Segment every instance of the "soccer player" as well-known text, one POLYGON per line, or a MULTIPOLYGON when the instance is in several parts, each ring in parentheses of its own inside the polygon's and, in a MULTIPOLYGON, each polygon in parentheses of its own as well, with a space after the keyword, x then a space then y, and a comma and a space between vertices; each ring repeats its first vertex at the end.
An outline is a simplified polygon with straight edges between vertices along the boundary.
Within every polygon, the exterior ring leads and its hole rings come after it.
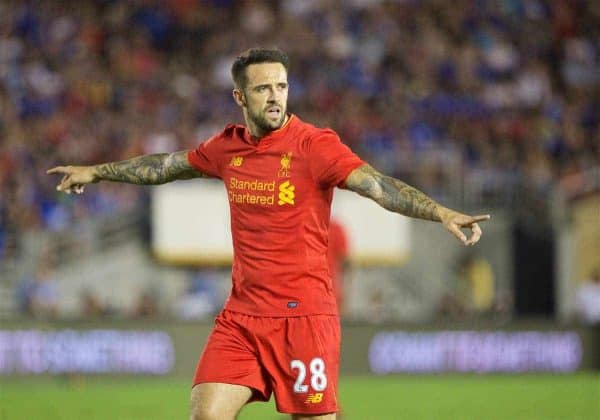
POLYGON ((339 318, 327 260, 327 242, 331 200, 334 186, 348 189, 373 200, 386 209, 410 217, 440 222, 465 245, 474 245, 483 233, 477 223, 489 219, 489 215, 469 216, 442 206, 418 190, 398 180, 382 174, 355 155, 332 130, 316 128, 287 112, 289 60, 284 53, 275 49, 252 49, 239 56, 232 65, 233 98, 242 111, 246 125, 230 125, 194 149, 167 154, 150 154, 121 161, 88 166, 61 166, 49 170, 48 174, 63 174, 57 191, 82 193, 86 184, 102 181, 111 181, 147 185, 161 184, 182 179, 213 177, 223 180, 228 194, 234 252, 231 294, 218 318, 197 365, 191 395, 191 419, 233 419, 248 401, 267 401, 274 392, 278 411, 291 414, 293 419, 334 419, 338 408, 337 395, 340 337, 339 318), (468 238, 460 228, 470 229, 472 233, 468 238))

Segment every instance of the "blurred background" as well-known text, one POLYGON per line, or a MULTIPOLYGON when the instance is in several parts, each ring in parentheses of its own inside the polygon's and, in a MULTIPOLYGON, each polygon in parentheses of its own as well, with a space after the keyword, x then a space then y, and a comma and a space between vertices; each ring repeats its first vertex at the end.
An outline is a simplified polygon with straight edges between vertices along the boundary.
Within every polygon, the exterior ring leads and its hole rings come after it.
MULTIPOLYGON (((406 219, 358 203, 363 200, 336 191, 330 254, 343 321, 342 375, 450 372, 568 372, 600 369, 600 3, 592 0, 396 0, 246 0, 123 0, 38 1, 2 0, 0 7, 0 381, 25 375, 134 374, 164 375, 189 381, 206 335, 229 292, 231 252, 226 199, 221 185, 212 181, 190 181, 154 188, 105 183, 89 186, 81 197, 56 193, 57 178, 44 175, 47 169, 61 164, 90 164, 192 148, 230 122, 244 122, 231 96, 230 65, 238 53, 255 46, 278 46, 291 57, 289 110, 317 126, 332 127, 357 154, 381 171, 416 186, 444 204, 468 212, 493 214, 477 247, 464 248, 438 225, 406 219)), ((597 402, 579 406, 584 416, 600 408, 597 375, 587 393, 597 402)))

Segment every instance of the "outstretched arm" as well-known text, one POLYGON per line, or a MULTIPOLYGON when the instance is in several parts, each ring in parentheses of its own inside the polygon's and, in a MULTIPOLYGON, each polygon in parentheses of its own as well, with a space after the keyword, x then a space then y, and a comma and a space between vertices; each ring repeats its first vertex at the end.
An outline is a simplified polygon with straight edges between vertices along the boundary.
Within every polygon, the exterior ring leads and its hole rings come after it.
POLYGON ((62 174, 63 178, 57 187, 57 191, 82 193, 85 184, 98 182, 103 180, 136 184, 141 185, 157 185, 180 179, 188 179, 206 176, 189 165, 187 157, 188 151, 180 151, 169 154, 152 154, 135 157, 127 160, 90 166, 60 166, 48 170, 46 174, 62 174))
POLYGON ((490 215, 469 216, 444 207, 417 189, 397 179, 382 174, 367 164, 352 171, 345 181, 344 188, 356 192, 361 195, 372 199, 386 209, 410 217, 440 222, 454 235, 466 245, 474 245, 483 234, 477 222, 488 220, 490 215), (471 238, 466 237, 460 228, 470 228, 472 232, 471 238))

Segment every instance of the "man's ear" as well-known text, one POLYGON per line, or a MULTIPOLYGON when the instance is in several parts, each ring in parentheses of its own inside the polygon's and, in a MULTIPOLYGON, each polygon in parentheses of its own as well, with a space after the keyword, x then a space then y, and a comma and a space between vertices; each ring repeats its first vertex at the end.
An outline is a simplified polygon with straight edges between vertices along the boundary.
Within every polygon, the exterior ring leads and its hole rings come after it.
POLYGON ((246 100, 244 95, 242 91, 236 88, 232 92, 233 97, 236 103, 241 107, 245 107, 246 105, 246 100))

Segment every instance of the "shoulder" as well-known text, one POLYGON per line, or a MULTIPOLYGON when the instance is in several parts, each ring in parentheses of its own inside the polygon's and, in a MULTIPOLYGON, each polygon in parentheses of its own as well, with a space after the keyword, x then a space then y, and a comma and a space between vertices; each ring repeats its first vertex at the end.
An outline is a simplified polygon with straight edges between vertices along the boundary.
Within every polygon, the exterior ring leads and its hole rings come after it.
POLYGON ((333 135, 338 136, 334 130, 330 128, 321 128, 300 119, 298 116, 294 115, 295 123, 296 130, 305 133, 308 137, 313 138, 323 136, 333 135))
POLYGON ((244 134, 244 126, 235 124, 229 124, 224 127, 224 129, 216 133, 209 138, 201 142, 200 145, 204 147, 218 147, 218 146, 229 142, 237 138, 242 138, 244 134))
POLYGON ((246 128, 242 125, 236 124, 227 124, 222 131, 215 136, 219 138, 224 140, 228 140, 233 139, 237 137, 243 137, 246 128))
POLYGON ((297 122, 298 129, 302 134, 301 139, 303 146, 309 149, 316 147, 320 147, 320 145, 325 145, 332 142, 341 142, 339 135, 331 128, 320 128, 305 122, 298 119, 298 124, 297 122))
POLYGON ((320 154, 327 153, 330 151, 337 150, 342 144, 340 137, 334 130, 327 128, 318 128, 311 132, 310 136, 307 137, 306 142, 306 149, 312 154, 320 154))

